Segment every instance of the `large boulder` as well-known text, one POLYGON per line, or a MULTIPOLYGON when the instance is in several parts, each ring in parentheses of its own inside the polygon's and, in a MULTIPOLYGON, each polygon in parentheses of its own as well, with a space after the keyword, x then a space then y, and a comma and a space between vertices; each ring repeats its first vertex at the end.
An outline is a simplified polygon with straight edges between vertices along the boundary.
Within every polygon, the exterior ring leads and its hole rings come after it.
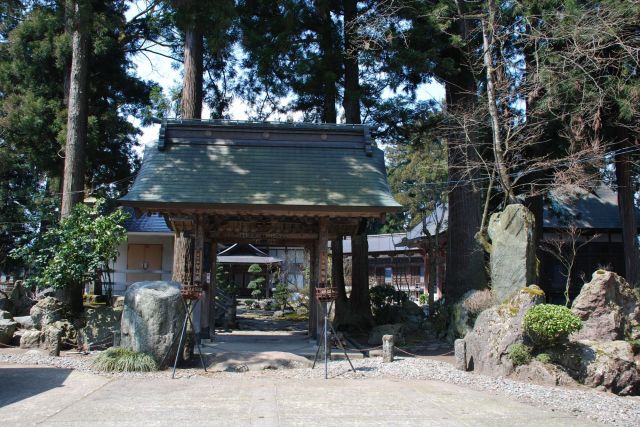
POLYGON ((19 328, 24 329, 30 329, 34 327, 33 319, 29 316, 18 316, 13 318, 18 324, 19 328))
POLYGON ((17 329, 18 325, 17 323, 10 319, 0 319, 0 344, 4 344, 7 345, 11 343, 13 336, 17 329))
POLYGON ((22 281, 17 281, 14 286, 10 295, 10 298, 13 302, 13 309, 12 314, 19 316, 28 315, 32 306, 33 306, 32 293, 23 285, 22 281))
POLYGON ((113 335, 120 332, 121 320, 123 311, 121 308, 115 309, 109 306, 94 308, 85 308, 83 315, 84 325, 79 332, 82 341, 85 347, 89 349, 96 344, 107 344, 113 342, 113 335))
POLYGON ((627 341, 614 341, 598 342, 586 340, 579 340, 549 351, 552 361, 564 367, 570 375, 580 383, 592 387, 623 395, 637 395, 640 391, 640 368, 634 358, 632 347, 627 341))
POLYGON ((535 227, 535 217, 525 206, 518 204, 507 205, 504 211, 492 215, 488 227, 488 233, 491 240, 490 271, 492 287, 496 300, 501 302, 523 287, 536 283, 536 248, 534 235, 535 227))
POLYGON ((179 283, 166 281, 149 281, 135 283, 129 287, 125 295, 125 301, 121 324, 121 346, 139 352, 151 354, 157 362, 174 360, 177 352, 177 345, 172 345, 180 333, 185 314, 179 283))
POLYGON ((5 311, 12 313, 14 308, 14 305, 12 300, 11 300, 9 295, 3 292, 0 292, 0 310, 5 311))
POLYGON ((65 307, 58 299, 51 297, 45 297, 36 303, 30 310, 30 316, 32 317, 34 326, 38 329, 43 330, 46 326, 64 318, 65 312, 65 307))
POLYGON ((405 334, 406 326, 402 323, 398 323, 396 324, 392 324, 380 325, 375 327, 370 331, 368 339, 368 344, 373 346, 377 346, 382 345, 383 336, 388 335, 394 335, 394 342, 398 344, 404 343, 405 334))
POLYGON ((571 311, 583 321, 583 326, 581 330, 573 334, 572 338, 576 340, 608 341, 615 340, 633 340, 640 339, 640 305, 637 297, 630 285, 621 277, 615 273, 603 270, 597 270, 593 275, 591 281, 583 286, 580 293, 572 304, 571 311))
POLYGON ((60 346, 66 349, 74 347, 77 347, 78 330, 77 327, 68 320, 62 319, 48 324, 42 328, 43 333, 48 337, 51 336, 59 335, 60 339, 60 346), (50 331, 55 330, 55 333, 50 331))
POLYGON ((507 375, 513 372, 514 367, 508 356, 507 350, 511 345, 524 342, 523 318, 527 311, 536 305, 544 302, 544 292, 538 287, 534 285, 522 289, 502 304, 495 306, 483 311, 476 320, 473 330, 464 337, 464 345, 459 343, 454 347, 458 351, 464 350, 465 354, 457 354, 456 357, 466 369, 489 375, 507 375))
POLYGON ((27 349, 41 348, 44 344, 44 334, 40 331, 36 329, 31 329, 23 332, 23 333, 20 339, 20 348, 27 349))
POLYGON ((543 363, 534 359, 529 364, 516 367, 514 372, 510 376, 510 378, 525 382, 553 386, 561 385, 564 386, 576 385, 576 381, 558 366, 548 363, 543 363))
POLYGON ((457 338, 463 338, 472 330, 476 319, 481 312, 495 305, 495 298, 489 289, 478 290, 474 289, 466 292, 459 301, 455 303, 452 307, 451 321, 447 333, 447 337, 448 341, 453 342, 457 338))

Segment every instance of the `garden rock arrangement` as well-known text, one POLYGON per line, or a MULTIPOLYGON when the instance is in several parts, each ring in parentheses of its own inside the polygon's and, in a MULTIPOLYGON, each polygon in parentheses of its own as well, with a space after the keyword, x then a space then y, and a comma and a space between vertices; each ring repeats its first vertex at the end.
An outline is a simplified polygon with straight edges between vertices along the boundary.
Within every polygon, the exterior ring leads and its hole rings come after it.
POLYGON ((551 360, 563 368, 581 384, 622 395, 636 395, 640 393, 640 371, 634 357, 631 345, 625 341, 609 341, 597 342, 585 340, 580 340, 549 351, 551 360))
POLYGON ((11 343, 14 334, 18 327, 18 323, 12 320, 9 312, 0 310, 0 344, 4 344, 6 345, 11 343))
POLYGON ((35 328, 40 329, 46 328, 46 326, 62 319, 63 319, 65 312, 64 306, 60 301, 53 297, 46 297, 38 301, 31 309, 30 314, 35 328))
POLYGON ((0 310, 6 311, 15 316, 20 316, 29 314, 29 311, 33 303, 30 292, 23 285, 22 281, 16 281, 8 294, 4 292, 0 292, 0 310))
POLYGON ((159 363, 164 359, 174 361, 178 345, 172 345, 180 333, 185 314, 184 305, 180 290, 181 286, 178 282, 162 281, 147 281, 135 283, 127 289, 121 323, 121 346, 137 352, 148 353, 159 363))
POLYGON ((120 333, 120 325, 123 309, 123 307, 115 308, 107 306, 96 308, 85 308, 83 315, 84 327, 79 332, 83 343, 89 348, 95 344, 113 342, 113 333, 120 333))
POLYGON ((534 236, 535 226, 535 217, 525 206, 518 204, 507 205, 503 211, 492 215, 488 227, 488 233, 491 240, 491 249, 490 264, 492 288, 497 301, 501 302, 520 289, 534 283, 536 275, 536 248, 534 236))
POLYGON ((544 303, 544 292, 538 287, 533 285, 522 289, 513 295, 507 302, 490 308, 484 311, 478 316, 473 329, 464 339, 456 341, 455 347, 456 353, 456 358, 464 369, 490 375, 509 375, 516 368, 508 356, 508 348, 515 344, 522 344, 524 340, 523 318, 529 309, 538 304, 544 303))
MULTIPOLYGON (((65 319, 67 311, 64 305, 58 299, 51 297, 45 297, 36 303, 30 310, 31 324, 32 327, 22 332, 20 339, 20 348, 41 348, 49 351, 51 355, 58 355, 61 348, 65 346, 69 347, 75 344, 77 336, 75 326, 65 319)), ((26 325, 30 322, 22 322, 26 325)))
POLYGON ((572 312, 582 320, 583 326, 581 330, 571 336, 576 340, 591 340, 595 341, 616 340, 636 340, 640 338, 640 306, 638 302, 638 298, 631 287, 623 278, 612 272, 598 269, 593 275, 590 282, 584 285, 578 297, 574 300, 571 308, 572 312))
POLYGON ((491 375, 501 375, 546 384, 571 384, 571 378, 581 384, 622 395, 640 395, 640 366, 638 362, 639 304, 638 297, 626 282, 615 273, 599 270, 594 274, 591 282, 585 285, 570 310, 562 306, 541 304, 544 294, 536 287, 525 288, 507 302, 482 312, 476 322, 474 329, 462 340, 456 340, 456 366, 462 370, 470 370, 491 375), (533 362, 532 352, 538 353, 533 362))

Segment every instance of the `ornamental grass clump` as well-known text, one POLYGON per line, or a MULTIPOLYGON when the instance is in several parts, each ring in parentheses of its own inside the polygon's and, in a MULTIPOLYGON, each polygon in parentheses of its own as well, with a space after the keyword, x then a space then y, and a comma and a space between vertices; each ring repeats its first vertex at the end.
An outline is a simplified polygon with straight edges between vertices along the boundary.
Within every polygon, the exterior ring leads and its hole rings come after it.
POLYGON ((532 308, 525 314, 523 323, 525 331, 531 340, 537 347, 542 348, 552 347, 567 340, 569 335, 581 329, 583 322, 566 307, 558 305, 548 304, 541 304, 532 308))
POLYGON ((99 371, 108 372, 147 372, 156 371, 158 367, 155 361, 150 355, 143 353, 135 352, 129 349, 117 347, 112 347, 99 354, 93 362, 91 367, 99 371))

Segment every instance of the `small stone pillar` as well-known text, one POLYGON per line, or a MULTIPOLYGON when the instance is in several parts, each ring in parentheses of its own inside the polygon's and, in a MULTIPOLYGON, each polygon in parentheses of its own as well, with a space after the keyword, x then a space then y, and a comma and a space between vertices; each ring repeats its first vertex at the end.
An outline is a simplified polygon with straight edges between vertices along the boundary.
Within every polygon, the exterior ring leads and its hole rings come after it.
POLYGON ((61 341, 62 335, 62 330, 54 327, 50 327, 46 329, 45 335, 45 345, 48 351, 49 356, 53 356, 56 357, 60 356, 61 341))
POLYGON ((466 343, 464 339, 456 339, 454 343, 455 365, 456 368, 463 371, 467 371, 467 362, 466 347, 466 343))
POLYGON ((382 338, 383 350, 382 348, 383 363, 393 362, 394 358, 394 335, 384 335, 382 338))

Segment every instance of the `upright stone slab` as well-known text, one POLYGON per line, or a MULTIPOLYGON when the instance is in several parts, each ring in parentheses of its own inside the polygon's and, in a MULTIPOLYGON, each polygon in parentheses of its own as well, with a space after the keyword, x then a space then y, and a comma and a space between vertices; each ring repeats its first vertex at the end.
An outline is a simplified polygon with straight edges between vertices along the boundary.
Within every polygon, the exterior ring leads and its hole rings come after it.
POLYGON ((488 231, 492 244, 492 252, 490 258, 491 280, 493 291, 498 302, 502 302, 516 292, 523 288, 536 282, 535 226, 535 217, 525 206, 518 204, 513 204, 506 207, 504 211, 491 215, 488 231))
POLYGON ((180 333, 185 314, 179 283, 166 281, 149 281, 135 283, 129 287, 125 295, 125 300, 121 323, 121 346, 139 352, 151 354, 158 363, 167 355, 165 364, 175 359, 178 337, 180 333), (176 343, 172 347, 175 338, 176 343))
POLYGON ((395 346, 394 345, 394 335, 384 335, 382 339, 383 346, 383 350, 382 354, 384 363, 389 363, 394 361, 395 346))

